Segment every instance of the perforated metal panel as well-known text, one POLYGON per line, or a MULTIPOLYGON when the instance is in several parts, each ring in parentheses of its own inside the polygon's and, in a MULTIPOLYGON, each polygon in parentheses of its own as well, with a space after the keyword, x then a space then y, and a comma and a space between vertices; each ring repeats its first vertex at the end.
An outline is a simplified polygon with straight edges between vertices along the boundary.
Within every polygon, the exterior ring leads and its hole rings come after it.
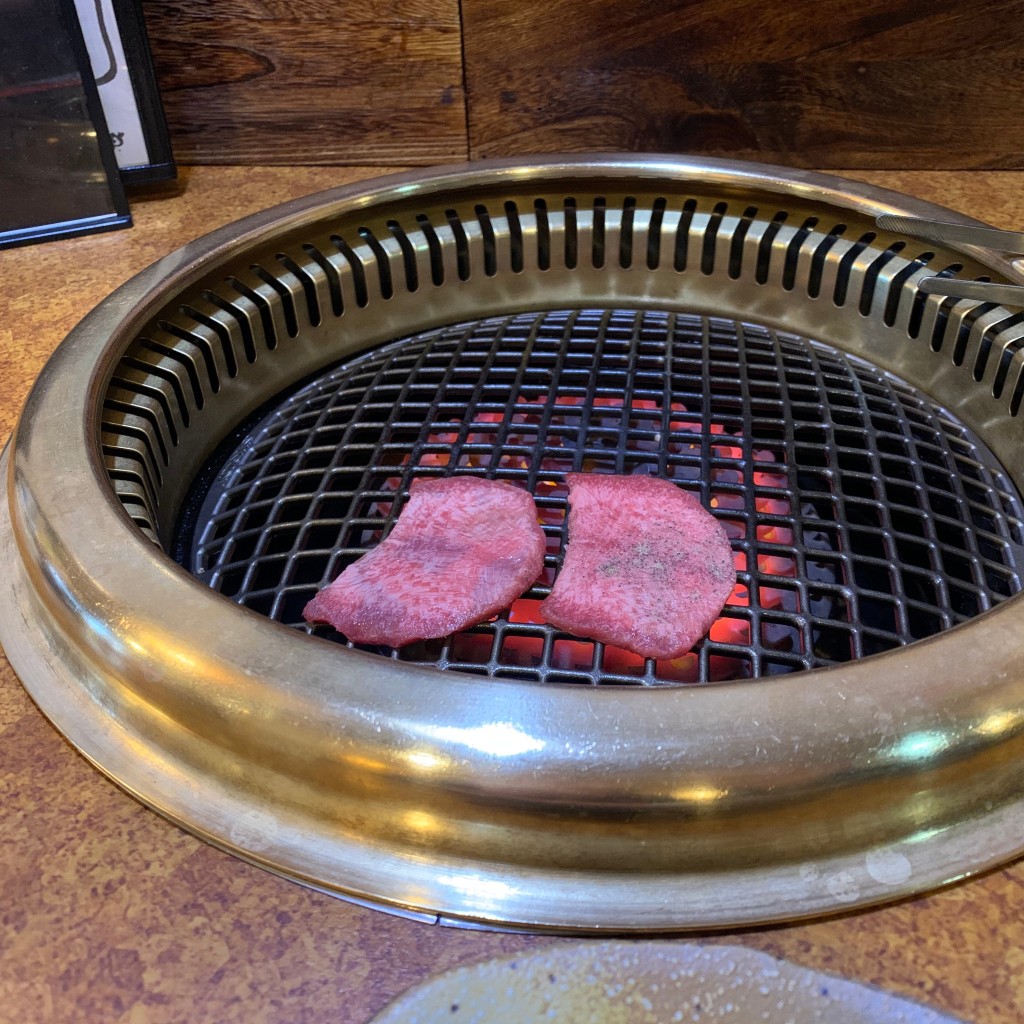
POLYGON ((774 205, 702 195, 688 197, 610 192, 481 201, 452 198, 452 206, 418 208, 397 200, 392 214, 376 212, 359 225, 293 240, 212 278, 154 319, 119 361, 104 400, 103 437, 108 473, 131 518, 149 535, 167 544, 184 490, 197 467, 193 454, 213 447, 192 427, 212 419, 220 436, 258 396, 265 402, 297 366, 309 373, 324 361, 318 350, 336 348, 338 331, 350 336, 355 347, 397 339, 416 327, 455 322, 460 309, 554 308, 551 297, 560 292, 575 307, 605 304, 611 296, 654 309, 683 305, 725 315, 762 310, 786 327, 796 327, 809 314, 822 328, 811 336, 856 349, 890 329, 909 346, 874 351, 886 368, 926 374, 942 390, 961 380, 967 407, 980 404, 973 385, 982 381, 1004 416, 1017 417, 1024 394, 1024 315, 989 303, 928 297, 915 287, 921 275, 951 276, 965 271, 966 260, 938 254, 919 243, 887 237, 811 204, 774 205), (176 464, 186 451, 185 474, 176 464), (937 377, 929 361, 945 366, 937 377))

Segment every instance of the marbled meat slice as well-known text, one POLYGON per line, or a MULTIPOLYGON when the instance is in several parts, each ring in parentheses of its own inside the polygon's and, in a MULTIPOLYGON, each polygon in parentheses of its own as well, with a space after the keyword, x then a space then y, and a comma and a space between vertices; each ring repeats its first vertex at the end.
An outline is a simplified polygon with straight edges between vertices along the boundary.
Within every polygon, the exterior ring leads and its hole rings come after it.
POLYGON ((413 480, 409 500, 386 540, 347 568, 305 606, 304 616, 308 622, 328 622, 353 642, 398 647, 416 640, 441 637, 481 622, 507 606, 536 580, 542 568, 546 540, 538 522, 535 502, 528 492, 507 483, 470 477, 413 480))
POLYGON ((633 651, 648 658, 667 659, 683 656, 709 630, 735 587, 736 576, 730 543, 722 526, 693 496, 668 481, 651 477, 569 473, 569 538, 564 561, 551 593, 540 605, 541 615, 559 629, 633 651))

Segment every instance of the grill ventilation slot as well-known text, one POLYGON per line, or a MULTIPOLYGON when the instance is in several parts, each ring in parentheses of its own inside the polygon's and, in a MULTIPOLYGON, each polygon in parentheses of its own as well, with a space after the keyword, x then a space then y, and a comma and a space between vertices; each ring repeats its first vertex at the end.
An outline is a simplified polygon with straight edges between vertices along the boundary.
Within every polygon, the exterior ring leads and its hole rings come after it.
MULTIPOLYGON (((977 383, 991 378, 990 391, 1015 417, 1022 401, 1019 321, 1008 314, 990 319, 992 307, 919 294, 914 283, 936 259, 933 252, 879 240, 867 231, 848 241, 846 223, 819 226, 820 218, 752 204, 690 196, 535 196, 527 202, 506 201, 497 220, 486 202, 477 203, 468 217, 456 207, 402 214, 293 244, 182 297, 171 316, 164 315, 122 361, 103 424, 108 464, 114 485, 133 518, 166 545, 175 513, 163 505, 164 482, 182 436, 210 404, 227 407, 220 395, 240 393, 260 359, 290 359, 307 332, 359 331, 401 298, 423 294, 425 280, 437 293, 479 287, 479 277, 503 280, 510 274, 528 283, 534 271, 543 271, 556 291, 603 276, 617 293, 635 286, 645 297, 651 287, 684 300, 688 289, 779 289, 851 309, 874 328, 892 328, 895 340, 924 336, 935 353, 945 353, 977 383), (587 247, 586 263, 580 264, 579 245, 587 247)), ((961 272, 960 264, 946 264, 942 276, 961 272)))

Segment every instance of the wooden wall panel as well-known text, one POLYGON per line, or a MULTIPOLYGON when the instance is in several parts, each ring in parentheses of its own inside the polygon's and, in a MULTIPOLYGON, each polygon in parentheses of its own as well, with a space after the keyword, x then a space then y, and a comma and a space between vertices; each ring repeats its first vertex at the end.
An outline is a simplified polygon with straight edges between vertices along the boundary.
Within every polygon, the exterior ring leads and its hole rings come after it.
POLYGON ((303 0, 146 0, 144 12, 176 159, 181 163, 294 164, 425 164, 466 158, 467 139, 458 0, 386 0, 369 4, 303 0))
POLYGON ((144 8, 176 157, 182 163, 428 164, 472 157, 595 149, 702 153, 807 166, 858 168, 1024 168, 1024 0, 928 0, 779 0, 417 0, 213 0, 146 0, 144 8))
POLYGON ((777 3, 747 0, 462 0, 470 153, 477 157, 545 151, 611 150, 688 152, 819 167, 1010 168, 1024 165, 1024 1, 1010 0, 972 4, 957 0, 859 0, 789 0, 777 3))

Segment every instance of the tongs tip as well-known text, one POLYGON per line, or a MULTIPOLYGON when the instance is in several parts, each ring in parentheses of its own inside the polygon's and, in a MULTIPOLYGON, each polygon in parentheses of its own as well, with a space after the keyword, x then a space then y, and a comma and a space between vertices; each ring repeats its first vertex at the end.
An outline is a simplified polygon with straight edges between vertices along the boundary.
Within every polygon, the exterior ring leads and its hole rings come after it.
POLYGON ((882 230, 908 235, 922 240, 948 244, 977 246, 1015 255, 1024 254, 1024 232, 1005 230, 978 224, 948 222, 932 220, 905 215, 887 213, 876 216, 875 223, 882 230))

